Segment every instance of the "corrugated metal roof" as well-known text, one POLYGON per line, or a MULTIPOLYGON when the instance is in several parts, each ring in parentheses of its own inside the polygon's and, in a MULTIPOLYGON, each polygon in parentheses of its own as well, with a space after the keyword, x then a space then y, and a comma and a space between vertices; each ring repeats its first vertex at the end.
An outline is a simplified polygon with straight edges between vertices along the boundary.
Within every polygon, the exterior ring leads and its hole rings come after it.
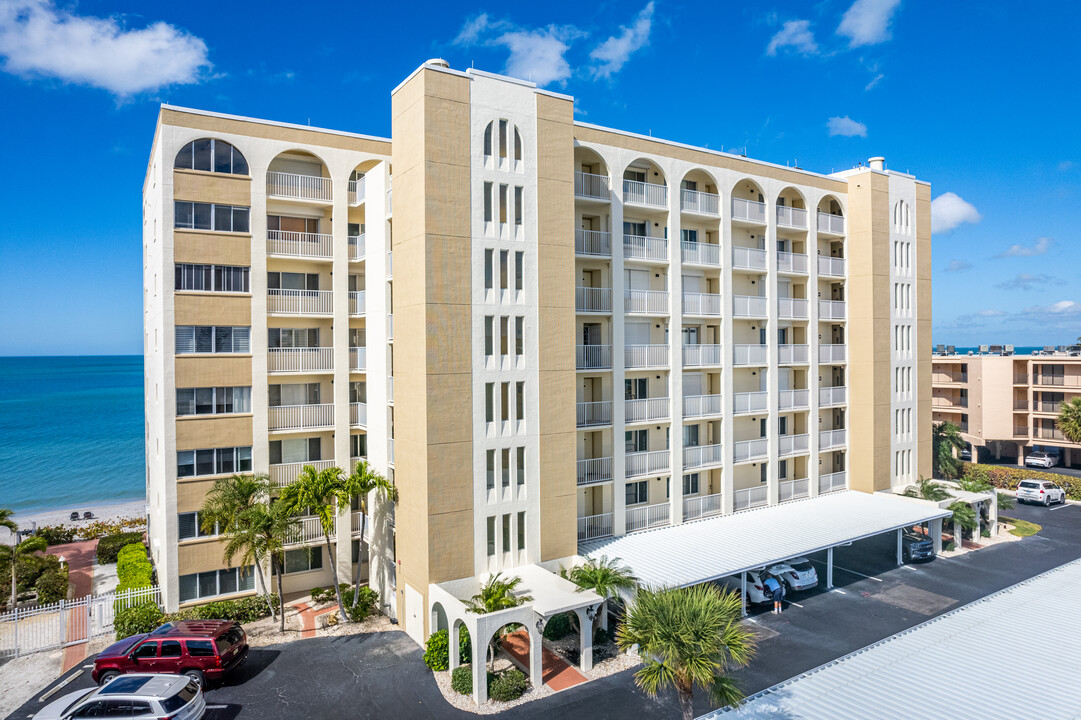
POLYGON ((846 491, 793 502, 580 544, 579 554, 595 558, 604 555, 622 558, 644 585, 685 586, 731 575, 892 530, 952 514, 931 504, 890 495, 846 491))
POLYGON ((1075 561, 946 614, 752 696, 742 709, 715 711, 702 718, 754 720, 814 720, 944 718, 1034 718, 1056 720, 1081 716, 1081 616, 1073 611, 1081 594, 1081 561, 1075 561))

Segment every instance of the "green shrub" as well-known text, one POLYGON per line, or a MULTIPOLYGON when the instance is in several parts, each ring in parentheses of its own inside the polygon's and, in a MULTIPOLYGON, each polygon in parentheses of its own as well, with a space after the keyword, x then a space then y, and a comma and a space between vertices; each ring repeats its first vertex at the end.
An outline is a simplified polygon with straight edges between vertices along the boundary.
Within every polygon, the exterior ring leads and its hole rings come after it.
MULTIPOLYGON (((311 590, 311 595, 313 602, 317 604, 336 601, 335 591, 333 585, 325 588, 318 587, 311 590)), ((342 597, 343 603, 348 604, 351 597, 347 599, 347 595, 351 596, 353 590, 353 586, 347 583, 340 583, 339 588, 342 597)))
POLYGON ((448 630, 443 629, 435 632, 430 635, 425 645, 425 652, 423 658, 426 665, 433 671, 444 671, 449 669, 449 635, 448 630))
POLYGON ((489 683, 489 696, 496 701, 506 702, 518 699, 525 691, 528 685, 526 675, 519 670, 512 668, 502 673, 489 683))
POLYGON ((551 641, 557 641, 571 634, 573 630, 570 618, 570 613, 563 613, 554 616, 548 621, 544 628, 543 635, 544 638, 551 641))
POLYGON ((118 592, 130 589, 149 586, 153 584, 153 568, 147 556, 146 548, 140 540, 123 547, 117 554, 117 558, 118 592))
POLYGON ((593 644, 594 646, 606 643, 609 639, 609 633, 603 628, 598 625, 594 633, 593 644))
POLYGON ((49 568, 39 576, 34 586, 37 593, 39 604, 51 604, 67 597, 69 582, 68 568, 49 568))
POLYGON ((44 538, 49 546, 74 542, 77 536, 77 528, 59 525, 57 526, 44 526, 37 529, 35 534, 44 538))
MULTIPOLYGON (((242 598, 210 602, 190 609, 196 617, 191 619, 219 619, 233 621, 241 623, 248 623, 270 615, 270 611, 265 595, 256 595, 242 598)), ((276 603, 276 595, 271 597, 276 603)))
MULTIPOLYGON (((362 621, 375 610, 379 599, 376 591, 367 586, 362 586, 359 590, 358 599, 357 603, 347 609, 347 614, 352 622, 357 622, 362 621)), ((343 590, 343 600, 347 605, 352 599, 352 588, 347 593, 343 590)))
POLYGON ((97 563, 102 564, 106 564, 116 562, 120 551, 124 547, 133 543, 142 541, 143 532, 125 532, 106 536, 101 538, 98 542, 96 550, 97 563))
POLYGON ((467 695, 472 694, 473 688, 473 683, 472 670, 470 665, 461 665, 452 672, 451 681, 451 685, 454 690, 460 694, 467 695))
POLYGON ((471 638, 467 628, 463 624, 459 630, 459 662, 470 662, 472 657, 471 638))
POLYGON ((1016 490, 1018 483, 1024 479, 1030 479, 1051 481, 1063 488, 1066 492, 1068 497, 1075 500, 1081 500, 1081 477, 1070 476, 1032 470, 1032 469, 1009 466, 963 463, 963 472, 962 479, 972 481, 981 481, 1001 489, 1016 490))
POLYGON ((150 632, 163 622, 163 613, 156 603, 150 602, 144 602, 132 607, 117 609, 114 616, 114 628, 117 640, 137 634, 150 632))

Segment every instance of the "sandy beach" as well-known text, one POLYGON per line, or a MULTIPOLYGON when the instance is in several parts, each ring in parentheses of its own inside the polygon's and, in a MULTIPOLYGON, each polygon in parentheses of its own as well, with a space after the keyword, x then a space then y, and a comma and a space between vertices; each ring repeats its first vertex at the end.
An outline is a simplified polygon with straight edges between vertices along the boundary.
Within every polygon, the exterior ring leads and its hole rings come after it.
MULTIPOLYGON (((145 518, 145 500, 130 500, 111 503, 93 503, 59 509, 19 512, 12 517, 21 529, 29 529, 35 527, 62 525, 78 526, 88 524, 96 520, 113 521, 125 518, 145 518), (85 511, 93 512, 93 520, 70 521, 70 513, 79 511, 80 518, 85 511)), ((6 541, 9 532, 4 528, 0 528, 0 542, 6 541)))

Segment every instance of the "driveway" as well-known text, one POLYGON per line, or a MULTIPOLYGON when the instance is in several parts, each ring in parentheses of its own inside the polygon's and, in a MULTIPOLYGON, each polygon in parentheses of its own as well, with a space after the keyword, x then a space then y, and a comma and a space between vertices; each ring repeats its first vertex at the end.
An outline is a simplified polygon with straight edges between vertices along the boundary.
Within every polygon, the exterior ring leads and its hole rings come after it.
MULTIPOLYGON (((793 594, 793 604, 779 617, 762 608, 753 612, 748 622, 760 636, 758 655, 752 666, 737 673, 744 692, 754 693, 872 643, 1081 556, 1081 504, 1051 507, 1019 506, 1004 514, 1042 524, 1044 530, 1036 536, 921 565, 895 566, 895 537, 872 538, 835 551, 835 589, 793 594)), ((225 686, 208 691, 208 720, 251 718, 263 720, 342 717, 404 720, 440 718, 477 718, 446 704, 422 662, 422 651, 403 633, 397 631, 352 637, 315 638, 252 651, 247 665, 225 686)), ((633 685, 633 671, 626 671, 514 709, 506 715, 533 720, 551 720, 556 717, 589 720, 679 717, 674 697, 651 700, 633 685)), ((23 720, 42 706, 36 699, 9 716, 23 720)), ((86 671, 61 692, 91 685, 86 671)), ((703 697, 698 697, 695 710, 702 714, 713 708, 703 697)))

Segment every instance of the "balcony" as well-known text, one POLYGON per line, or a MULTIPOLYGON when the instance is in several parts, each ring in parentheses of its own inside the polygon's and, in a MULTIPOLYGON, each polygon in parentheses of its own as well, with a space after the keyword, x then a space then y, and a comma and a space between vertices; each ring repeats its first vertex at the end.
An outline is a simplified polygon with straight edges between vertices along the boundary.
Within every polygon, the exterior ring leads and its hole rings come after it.
POLYGON ((778 206, 776 209, 776 219, 778 227, 806 230, 808 226, 807 213, 806 209, 784 206, 778 206))
POLYGON ((1052 387, 1071 387, 1069 388, 1081 387, 1081 375, 1054 375, 1045 373, 1043 374, 1034 374, 1032 380, 1033 384, 1052 387))
POLYGON ((821 321, 836 320, 844 320, 846 317, 846 305, 845 301, 824 300, 819 300, 819 318, 821 321))
POLYGON ((334 460, 321 460, 319 461, 312 461, 277 464, 271 464, 269 467, 269 475, 272 484, 277 487, 282 487, 295 481, 305 466, 311 466, 318 471, 334 466, 334 460))
POLYGON ((576 411, 577 417, 576 424, 579 428, 609 425, 612 423, 612 401, 595 401, 593 402, 576 402, 576 411))
POLYGON ((365 295, 364 291, 349 291, 349 314, 352 316, 361 316, 365 314, 365 295))
POLYGON ((692 418, 719 415, 723 413, 721 397, 720 393, 703 395, 685 396, 683 399, 683 414, 684 418, 692 418))
POLYGON ((350 426, 364 427, 367 426, 367 412, 366 403, 354 402, 350 404, 350 426))
POLYGON ((386 276, 389 281, 393 279, 393 251, 386 251, 386 276))
POLYGON ((683 497, 683 521, 689 521, 717 515, 723 513, 722 494, 720 493, 710 495, 687 497, 683 497))
POLYGON ((693 264, 714 267, 721 267, 721 260, 720 245, 709 243, 682 241, 681 248, 682 262, 685 264, 693 264))
POLYGON ((349 261, 362 261, 365 257, 365 234, 355 236, 348 236, 349 261))
POLYGON ((809 434, 800 434, 798 435, 781 435, 778 439, 778 456, 783 457, 792 456, 807 453, 809 452, 809 434))
POLYGON ((1015 373, 1014 376, 1013 384, 1029 384, 1028 374, 1024 373, 1015 373))
POLYGON ((932 396, 932 408, 963 409, 968 407, 968 402, 967 398, 938 396, 932 396))
MULTIPOLYGON (((1016 411, 1028 411, 1028 403, 1027 399, 1015 399, 1013 405, 1013 409, 1016 411)), ((1040 403, 1034 401, 1034 411, 1040 407, 1040 403)))
POLYGON ((683 462, 684 470, 688 470, 710 466, 719 465, 723 463, 723 455, 722 446, 720 443, 700 446, 685 447, 683 451, 683 462))
POLYGON ((369 520, 365 522, 363 512, 355 511, 350 514, 351 526, 351 534, 354 536, 360 536, 362 529, 362 524, 367 533, 370 537, 372 522, 369 520))
POLYGON ((332 234, 268 230, 266 251, 267 255, 321 259, 332 259, 333 239, 332 234))
POLYGON ((267 314, 288 315, 333 315, 333 291, 277 289, 267 289, 267 314))
POLYGON ((933 370, 932 379, 932 384, 952 384, 959 383, 964 384, 968 382, 967 373, 959 372, 954 372, 938 370, 933 370))
POLYGON ((581 172, 575 172, 574 182, 575 182, 574 192, 576 197, 596 199, 606 201, 610 200, 610 185, 608 176, 581 172))
POLYGON ((758 391, 756 392, 743 392, 734 394, 734 401, 733 412, 738 414, 764 412, 768 409, 768 391, 758 391))
POLYGON ((783 344, 778 346, 778 362, 783 365, 794 364, 805 364, 809 362, 809 346, 805 344, 783 344))
POLYGON ((387 314, 387 341, 392 343, 394 335, 394 319, 393 314, 387 314))
POLYGON ((575 228, 575 254, 602 257, 611 257, 611 233, 606 231, 599 231, 575 228))
POLYGON ((720 215, 719 202, 719 195, 691 190, 681 189, 680 194, 681 201, 680 206, 682 211, 692 213, 717 217, 720 215))
POLYGON ((625 204, 632 204, 648 206, 658 208, 667 208, 668 203, 667 196, 667 186, 656 184, 623 179, 623 200, 625 204))
POLYGON ((1025 426, 1015 426, 1013 430, 1013 436, 1016 437, 1026 438, 1030 436, 1030 431, 1029 427, 1025 426))
POLYGON ((599 369, 610 369, 612 364, 611 355, 611 345, 578 345, 576 348, 576 367, 578 370, 599 369))
POLYGON ((366 181, 364 175, 356 179, 348 181, 347 194, 348 192, 348 205, 355 206, 362 204, 365 200, 365 191, 366 181))
POLYGON ((613 532, 613 513, 603 513, 596 515, 578 518, 578 522, 577 537, 579 542, 611 536, 613 532))
POLYGON ((292 373, 333 371, 333 347, 328 347, 310 348, 269 348, 268 353, 268 372, 288 372, 292 373))
POLYGON ((612 457, 581 459, 577 461, 577 486, 586 486, 606 482, 612 480, 612 457))
POLYGON ((713 293, 702 293, 684 292, 682 295, 682 303, 683 313, 687 315, 713 317, 720 317, 722 312, 721 301, 721 295, 713 293))
POLYGON ((845 277, 846 269, 845 259, 840 257, 818 256, 818 274, 822 276, 837 277, 845 277))
MULTIPOLYGON (((287 531, 283 544, 287 547, 320 542, 324 542, 324 531, 319 516, 306 516, 297 519, 296 523, 287 531)), ((332 527, 329 533, 330 537, 334 539, 336 532, 336 527, 332 527)), ((332 523, 336 526, 336 517, 332 523)))
POLYGON ((669 345, 651 344, 649 345, 629 345, 625 347, 625 357, 624 364, 627 369, 642 368, 666 368, 669 364, 669 345))
POLYGON ((733 268, 742 270, 763 271, 767 270, 768 262, 768 258, 765 250, 754 248, 735 246, 733 249, 733 268))
POLYGON ((625 475, 628 478, 661 474, 667 474, 670 464, 670 450, 627 453, 625 475))
POLYGON ((819 494, 823 494, 846 489, 847 484, 845 470, 828 474, 820 475, 818 479, 818 484, 819 494))
POLYGON ((624 235, 623 240, 624 256, 625 260, 642 260, 663 263, 668 263, 668 246, 667 239, 660 237, 653 237, 634 235, 624 235))
POLYGON ((632 423, 651 422, 661 420, 667 420, 669 416, 669 397, 657 398, 630 399, 625 401, 625 423, 632 423))
POLYGON ((393 208, 393 194, 392 185, 387 188, 385 195, 385 211, 387 216, 390 217, 392 216, 393 208))
POLYGON ((738 366, 755 365, 765 365, 768 361, 768 346, 759 344, 740 344, 733 347, 733 364, 738 366))
POLYGON ((845 446, 847 441, 846 434, 846 429, 825 430, 819 432, 819 450, 824 451, 845 446))
POLYGON ((805 320, 809 318, 809 307, 807 299, 797 298, 778 298, 778 317, 781 319, 790 319, 805 320))
POLYGON ((784 252, 777 252, 778 272, 792 274, 808 274, 808 256, 803 254, 784 252))
POLYGON ((685 344, 682 349, 683 357, 683 364, 684 368, 698 367, 717 366, 722 364, 721 344, 685 344))
POLYGON ((735 462, 742 462, 766 458, 768 455, 768 443, 766 438, 760 438, 734 442, 734 458, 735 462))
POLYGON ((805 498, 809 496, 809 487, 810 483, 808 478, 802 478, 780 482, 778 487, 779 491, 779 502, 785 502, 793 500, 805 498))
POLYGON ((743 318, 766 319, 768 312, 767 298, 758 296, 747 296, 735 295, 733 298, 733 316, 737 318, 743 318))
POLYGON ((768 503, 768 487, 765 485, 757 487, 747 488, 735 491, 733 498, 734 511, 739 511, 767 505, 768 503))
MULTIPOLYGON (((1048 401, 1036 400, 1033 404, 1033 412, 1048 414, 1057 414, 1061 413, 1064 403, 1061 401, 1048 401)), ((1013 409, 1027 409, 1027 401, 1022 400, 1021 402, 1015 401, 1013 409), (1019 403, 1022 407, 1018 408, 1019 403)), ((967 400, 965 405, 967 408, 967 400)))
POLYGON ((269 171, 267 175, 266 193, 268 197, 319 202, 332 202, 332 179, 315 176, 269 171))
POLYGON ((311 404, 284 406, 269 406, 268 425, 270 431, 315 429, 333 427, 334 423, 334 404, 311 404))
POLYGON ((846 362, 846 346, 842 344, 828 344, 824 345, 819 345, 819 363, 842 363, 846 362))
POLYGON ((732 220, 757 224, 766 224, 766 207, 765 203, 737 198, 732 198, 732 220))
POLYGON ((838 235, 844 235, 844 220, 843 216, 835 215, 829 213, 817 212, 817 229, 819 233, 824 233, 838 235))
POLYGON ((626 533, 657 527, 670 525, 670 504, 666 502, 659 504, 626 508, 626 533))
POLYGON ((779 411, 805 410, 809 408, 809 401, 810 391, 807 389, 789 389, 778 391, 778 407, 779 411))
POLYGON ((1065 437, 1062 431, 1056 428, 1042 427, 1036 426, 1032 428, 1032 437, 1038 439, 1064 441, 1065 437))
POLYGON ((362 371, 366 369, 366 347, 349 347, 349 369, 355 371, 362 371))
POLYGON ((611 313, 611 297, 612 293, 611 288, 606 288, 584 287, 579 286, 575 288, 575 301, 576 311, 580 313, 611 313))
POLYGON ((394 380, 393 376, 387 377, 387 401, 390 405, 394 403, 394 380))
POLYGON ((846 404, 847 400, 847 386, 837 386, 833 387, 819 387, 819 406, 823 408, 837 406, 846 404))
POLYGON ((389 438, 387 442, 388 454, 388 461, 389 465, 393 467, 395 461, 394 442, 394 438, 389 438))
POLYGON ((665 291, 641 290, 628 290, 625 294, 624 312, 629 313, 655 315, 668 315, 668 305, 669 293, 665 291))

